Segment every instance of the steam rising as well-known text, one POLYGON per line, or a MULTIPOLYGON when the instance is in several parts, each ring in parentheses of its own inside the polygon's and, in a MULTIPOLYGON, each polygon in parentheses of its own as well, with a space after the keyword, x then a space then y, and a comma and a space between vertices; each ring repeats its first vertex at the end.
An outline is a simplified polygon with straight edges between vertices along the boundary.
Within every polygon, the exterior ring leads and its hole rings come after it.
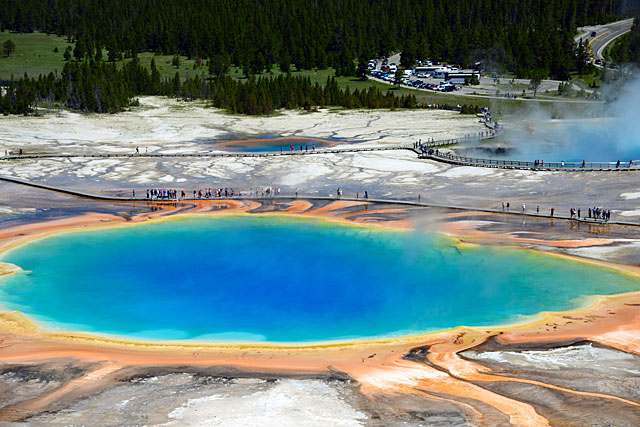
MULTIPOLYGON (((505 158, 521 160, 569 161, 580 162, 584 160, 588 162, 615 162, 619 160, 623 163, 640 159, 640 78, 636 78, 620 87, 615 89, 608 87, 603 88, 603 92, 615 92, 617 99, 603 106, 604 114, 590 113, 579 118, 564 120, 552 120, 547 113, 540 110, 532 111, 526 121, 514 120, 515 126, 508 129, 499 144, 507 149, 486 157, 497 157, 501 155, 505 158)), ((571 113, 572 105, 567 103, 567 111, 571 113)))

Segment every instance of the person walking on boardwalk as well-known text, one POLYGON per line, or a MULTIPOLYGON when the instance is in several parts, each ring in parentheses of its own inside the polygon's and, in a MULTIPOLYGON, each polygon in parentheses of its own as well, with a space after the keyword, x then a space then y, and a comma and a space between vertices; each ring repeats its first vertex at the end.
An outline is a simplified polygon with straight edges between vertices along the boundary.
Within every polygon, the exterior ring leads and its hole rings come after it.
POLYGON ((526 207, 524 203, 522 205, 522 210, 523 214, 525 213, 526 209, 526 207))
POLYGON ((553 217, 554 215, 555 208, 552 207, 551 210, 551 215, 549 216, 553 217))
POLYGON ((140 154, 139 149, 138 145, 137 147, 136 145, 136 155, 139 155, 140 154))

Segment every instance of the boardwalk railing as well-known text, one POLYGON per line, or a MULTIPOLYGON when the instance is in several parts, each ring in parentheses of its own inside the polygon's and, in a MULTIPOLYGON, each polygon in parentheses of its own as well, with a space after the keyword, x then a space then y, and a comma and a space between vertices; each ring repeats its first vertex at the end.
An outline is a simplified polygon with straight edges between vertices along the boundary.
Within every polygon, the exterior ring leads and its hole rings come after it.
MULTIPOLYGON (((353 144, 347 147, 337 148, 327 148, 311 150, 278 151, 266 152, 224 152, 174 153, 170 154, 154 153, 84 153, 80 154, 68 153, 37 153, 11 154, 0 157, 0 160, 35 159, 64 158, 173 158, 208 157, 214 158, 221 157, 264 157, 310 155, 337 153, 401 150, 409 150, 418 152, 413 143, 408 144, 395 144, 372 146, 357 146, 361 144, 353 144)), ((448 146, 479 139, 487 139, 495 137, 498 133, 493 129, 460 137, 423 143, 423 147, 427 148, 448 146)))
POLYGON ((616 221, 587 218, 575 218, 559 215, 553 216, 538 212, 507 211, 496 209, 435 203, 404 199, 362 198, 308 195, 294 195, 276 196, 272 195, 262 196, 250 196, 204 197, 177 199, 152 199, 94 194, 78 190, 64 188, 37 182, 30 181, 15 177, 0 175, 0 181, 66 194, 72 196, 106 202, 145 203, 157 204, 162 203, 193 203, 205 201, 213 202, 234 200, 263 201, 273 202, 280 201, 307 200, 312 201, 334 201, 338 200, 359 202, 391 204, 418 207, 465 211, 479 212, 536 218, 546 218, 552 220, 566 220, 597 225, 619 225, 640 227, 640 224, 623 221, 616 221))
POLYGON ((424 152, 419 155, 420 158, 426 158, 457 165, 484 167, 489 167, 505 169, 555 170, 580 171, 619 171, 640 170, 640 161, 633 160, 631 163, 627 162, 618 164, 617 162, 584 162, 584 166, 582 162, 543 162, 537 163, 532 161, 488 159, 459 156, 448 153, 434 153, 429 154, 424 152))

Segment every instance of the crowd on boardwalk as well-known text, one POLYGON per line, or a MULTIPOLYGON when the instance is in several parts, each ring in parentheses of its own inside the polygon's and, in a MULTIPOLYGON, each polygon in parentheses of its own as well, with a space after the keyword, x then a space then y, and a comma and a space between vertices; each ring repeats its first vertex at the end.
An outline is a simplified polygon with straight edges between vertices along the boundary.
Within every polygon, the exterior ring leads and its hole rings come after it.
MULTIPOLYGON (((309 151, 309 146, 307 145, 304 146, 304 148, 301 144, 299 147, 299 151, 305 151, 305 152, 309 151)), ((296 151, 294 145, 290 145, 289 147, 289 151, 292 152, 296 151)), ((314 151, 315 151, 316 148, 315 143, 311 145, 311 150, 314 151)), ((286 150, 285 149, 282 145, 280 148, 280 152, 282 153, 286 150)))
MULTIPOLYGON (((235 190, 232 188, 206 188, 202 189, 194 189, 192 193, 192 199, 212 199, 214 198, 242 196, 242 190, 235 190)), ((185 200, 189 194, 186 190, 168 189, 162 188, 164 189, 146 189, 146 200, 185 200)), ((272 195, 279 194, 280 189, 273 189, 269 186, 266 190, 266 195, 272 195)), ((256 187, 255 192, 256 197, 260 194, 265 195, 265 188, 260 190, 256 187)), ((132 192, 133 198, 136 198, 136 193, 134 189, 132 192)), ((253 188, 252 191, 249 195, 253 195, 253 188)))
MULTIPOLYGON (((587 208, 587 216, 583 216, 580 208, 575 208, 571 207, 569 211, 569 218, 571 219, 600 221, 607 222, 611 219, 611 210, 599 207, 587 208)), ((509 202, 502 202, 502 212, 511 212, 511 206, 509 202)), ((549 216, 554 217, 556 212, 556 208, 551 207, 549 216)), ((524 202, 521 206, 521 210, 523 214, 527 213, 524 202)), ((540 214, 540 206, 536 205, 536 214, 540 214)))
MULTIPOLYGON (((243 193, 242 190, 235 190, 232 188, 208 188, 193 190, 192 198, 188 200, 199 199, 212 199, 219 198, 242 197, 243 193)), ((146 189, 146 200, 155 201, 174 201, 185 200, 190 195, 186 190, 168 189, 146 189)), ((278 187, 265 187, 257 188, 251 188, 247 195, 245 191, 245 197, 276 197, 281 195, 281 189, 278 187)), ((364 193, 356 192, 356 199, 369 199, 369 193, 365 189, 364 193)), ((336 191, 336 198, 340 199, 343 195, 343 190, 339 187, 336 191)), ((132 197, 136 200, 136 191, 132 189, 132 197)), ((295 191, 295 197, 298 197, 298 188, 295 191)))

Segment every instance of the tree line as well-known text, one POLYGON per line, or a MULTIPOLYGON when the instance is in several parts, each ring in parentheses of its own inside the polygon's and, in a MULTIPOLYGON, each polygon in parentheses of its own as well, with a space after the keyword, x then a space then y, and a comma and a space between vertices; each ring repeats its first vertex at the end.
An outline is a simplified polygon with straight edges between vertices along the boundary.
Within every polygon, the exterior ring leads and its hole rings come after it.
POLYGON ((162 78, 153 60, 150 69, 143 67, 136 57, 119 69, 112 63, 90 61, 66 63, 60 76, 53 73, 35 78, 30 78, 26 75, 19 79, 11 79, 0 93, 0 111, 4 114, 30 114, 39 106, 52 108, 57 105, 80 111, 102 113, 116 113, 137 103, 136 97, 142 95, 161 95, 192 100, 196 99, 208 101, 212 105, 235 113, 256 115, 273 113, 277 109, 288 109, 303 108, 309 110, 316 107, 337 106, 348 108, 419 108, 415 95, 396 96, 390 91, 385 93, 374 87, 361 90, 340 89, 334 77, 329 77, 324 85, 312 84, 310 78, 288 74, 275 77, 252 77, 246 80, 238 80, 224 74, 211 78, 204 74, 183 79, 178 72, 171 78, 162 78))
POLYGON ((172 55, 178 54, 234 64, 242 68, 247 76, 261 73, 277 67, 286 73, 292 65, 300 69, 334 67, 339 75, 352 75, 356 73, 355 61, 402 50, 403 65, 409 66, 416 58, 449 61, 468 67, 480 62, 487 68, 514 72, 519 77, 530 77, 534 72, 565 81, 576 64, 573 37, 576 27, 596 21, 600 23, 617 18, 626 2, 621 0, 426 0, 417 2, 413 0, 165 0, 0 0, 0 29, 23 32, 42 31, 68 37, 76 46, 71 53, 78 59, 101 59, 103 48, 108 52, 108 61, 146 51, 172 55))

